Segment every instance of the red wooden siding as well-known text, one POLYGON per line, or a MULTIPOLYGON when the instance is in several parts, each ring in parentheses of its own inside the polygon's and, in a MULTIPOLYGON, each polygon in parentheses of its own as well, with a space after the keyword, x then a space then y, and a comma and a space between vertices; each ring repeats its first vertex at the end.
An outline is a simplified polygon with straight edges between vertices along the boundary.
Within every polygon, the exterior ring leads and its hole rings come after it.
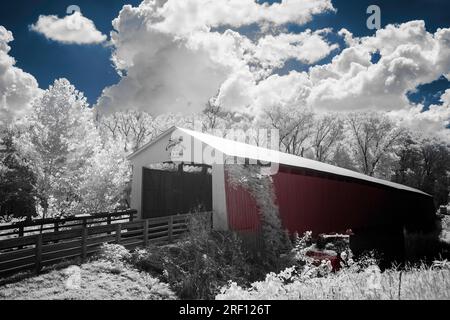
POLYGON ((241 186, 232 186, 229 181, 227 172, 225 170, 225 179, 226 201, 228 216, 229 229, 237 231, 256 232, 260 230, 261 225, 258 208, 255 200, 251 194, 246 189, 241 186))
MULTIPOLYGON (((404 194, 416 199, 415 203, 422 201, 422 197, 414 194, 401 192, 394 189, 379 186, 354 180, 347 180, 341 177, 318 175, 300 170, 295 171, 281 166, 279 173, 273 176, 274 186, 282 224, 291 234, 295 232, 302 233, 309 230, 315 233, 338 232, 343 232, 349 229, 376 227, 393 226, 402 224, 403 216, 399 209, 399 204, 404 203, 404 194)), ((229 184, 227 175, 225 175, 227 211, 230 229, 238 231, 259 231, 261 226, 257 205, 250 193, 241 186, 233 187, 229 184)), ((414 204, 411 198, 407 201, 414 204)))
POLYGON ((292 233, 297 232, 301 234, 306 231, 312 231, 318 233, 345 231, 345 229, 387 224, 390 217, 385 214, 392 211, 390 207, 392 194, 388 190, 357 183, 328 179, 324 177, 313 176, 291 173, 279 172, 273 178, 281 220, 285 228, 292 233))

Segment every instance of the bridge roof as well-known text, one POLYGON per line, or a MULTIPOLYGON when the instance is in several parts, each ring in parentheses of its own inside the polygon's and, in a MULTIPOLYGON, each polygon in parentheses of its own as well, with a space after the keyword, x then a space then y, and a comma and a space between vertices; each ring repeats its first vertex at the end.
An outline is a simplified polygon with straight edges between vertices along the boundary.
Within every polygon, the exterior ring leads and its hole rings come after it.
POLYGON ((177 130, 181 133, 186 134, 219 151, 225 155, 242 158, 257 160, 268 163, 279 163, 277 164, 307 169, 360 180, 382 185, 394 188, 418 193, 428 195, 422 191, 404 185, 373 177, 357 172, 306 158, 269 149, 224 138, 201 132, 191 130, 179 127, 173 127, 163 133, 157 138, 144 146, 129 156, 130 160, 148 148, 161 138, 177 130))

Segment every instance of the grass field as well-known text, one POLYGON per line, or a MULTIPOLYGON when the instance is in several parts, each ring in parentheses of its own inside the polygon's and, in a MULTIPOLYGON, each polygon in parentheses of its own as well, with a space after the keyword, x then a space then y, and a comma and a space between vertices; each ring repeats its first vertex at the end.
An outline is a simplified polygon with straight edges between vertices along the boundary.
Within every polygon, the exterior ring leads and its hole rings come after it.
POLYGON ((5 300, 13 300, 17 299, 24 300, 100 300, 150 300, 175 299, 175 296, 167 285, 152 277, 146 273, 136 271, 135 269, 125 265, 102 260, 96 260, 84 264, 80 266, 72 266, 58 270, 54 270, 44 274, 24 279, 20 281, 0 286, 0 299, 5 300))

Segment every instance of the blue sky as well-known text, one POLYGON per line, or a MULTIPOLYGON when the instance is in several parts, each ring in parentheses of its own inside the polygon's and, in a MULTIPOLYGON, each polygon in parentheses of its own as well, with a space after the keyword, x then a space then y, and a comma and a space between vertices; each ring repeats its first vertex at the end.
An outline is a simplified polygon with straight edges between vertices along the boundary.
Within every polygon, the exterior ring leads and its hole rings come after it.
POLYGON ((64 77, 70 80, 79 90, 83 91, 88 98, 90 103, 94 103, 104 87, 118 82, 119 78, 110 61, 111 49, 102 45, 68 45, 48 40, 44 36, 29 30, 29 25, 35 23, 40 15, 57 15, 61 17, 65 15, 67 7, 75 3, 80 7, 83 14, 93 20, 98 30, 108 35, 112 28, 111 22, 118 14, 124 4, 138 5, 141 1, 82 0, 71 1, 63 0, 17 0, 2 4, 2 9, 0 13, 0 24, 12 31, 15 39, 11 44, 11 54, 17 61, 17 66, 30 73, 37 79, 41 88, 46 88, 57 78, 64 77))
MULTIPOLYGON (((13 33, 15 40, 9 45, 13 48, 10 53, 17 61, 17 66, 34 76, 38 81, 40 87, 45 89, 57 78, 64 77, 70 80, 77 88, 85 93, 90 103, 94 104, 104 88, 117 83, 120 79, 110 61, 111 53, 111 48, 103 45, 68 45, 49 40, 37 33, 29 30, 29 26, 37 21, 39 15, 56 15, 63 17, 68 6, 74 4, 79 6, 84 16, 94 21, 97 29, 108 36, 112 28, 111 22, 116 17, 124 4, 138 5, 141 1, 137 0, 116 1, 112 0, 97 0, 93 1, 81 0, 70 1, 62 0, 55 1, 33 0, 17 0, 2 3, 2 9, 0 13, 0 23, 13 33)), ((338 9, 336 13, 327 13, 317 16, 309 23, 300 27, 292 25, 288 27, 290 32, 300 32, 308 28, 312 30, 331 27, 336 31, 342 28, 346 28, 356 36, 372 35, 374 31, 366 28, 366 8, 371 4, 376 4, 380 6, 382 15, 382 26, 392 23, 399 23, 418 19, 425 20, 428 32, 433 32, 440 27, 450 27, 450 1, 441 0, 415 1, 376 1, 372 0, 364 1, 333 0, 333 6, 338 9)), ((450 87, 449 82, 443 77, 433 83, 421 86, 417 91, 409 95, 410 100, 414 102, 422 102, 426 105, 437 103, 442 92, 450 87)), ((308 67, 296 62, 288 61, 283 69, 277 71, 281 74, 285 73, 292 69, 302 70, 308 67)), ((319 64, 329 62, 340 50, 335 50, 334 54, 322 60, 319 64)), ((343 43, 337 36, 334 40, 340 42, 342 49, 343 43)))

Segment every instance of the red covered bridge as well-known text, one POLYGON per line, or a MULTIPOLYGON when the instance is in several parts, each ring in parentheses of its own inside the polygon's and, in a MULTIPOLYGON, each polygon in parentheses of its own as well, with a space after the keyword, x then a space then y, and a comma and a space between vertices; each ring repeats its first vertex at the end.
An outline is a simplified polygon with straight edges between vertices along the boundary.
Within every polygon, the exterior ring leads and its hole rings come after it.
POLYGON ((377 248, 384 251, 386 255, 393 255, 397 256, 403 252, 403 240, 404 230, 427 230, 432 228, 435 220, 435 210, 432 197, 417 189, 367 176, 356 172, 311 160, 222 138, 199 132, 174 127, 130 156, 133 166, 133 177, 131 205, 144 217, 150 217, 189 212, 199 205, 206 210, 214 210, 214 228, 225 230, 231 229, 247 235, 258 234, 261 224, 258 206, 254 196, 245 187, 231 185, 226 168, 229 159, 240 159, 240 163, 256 160, 277 165, 278 171, 272 176, 273 186, 280 217, 283 225, 290 233, 302 233, 309 230, 316 234, 323 233, 353 231, 352 244, 354 251, 377 248), (181 163, 185 166, 190 165, 199 165, 202 170, 183 170, 183 165, 177 172, 166 172, 162 178, 160 170, 150 169, 154 163, 181 163))

